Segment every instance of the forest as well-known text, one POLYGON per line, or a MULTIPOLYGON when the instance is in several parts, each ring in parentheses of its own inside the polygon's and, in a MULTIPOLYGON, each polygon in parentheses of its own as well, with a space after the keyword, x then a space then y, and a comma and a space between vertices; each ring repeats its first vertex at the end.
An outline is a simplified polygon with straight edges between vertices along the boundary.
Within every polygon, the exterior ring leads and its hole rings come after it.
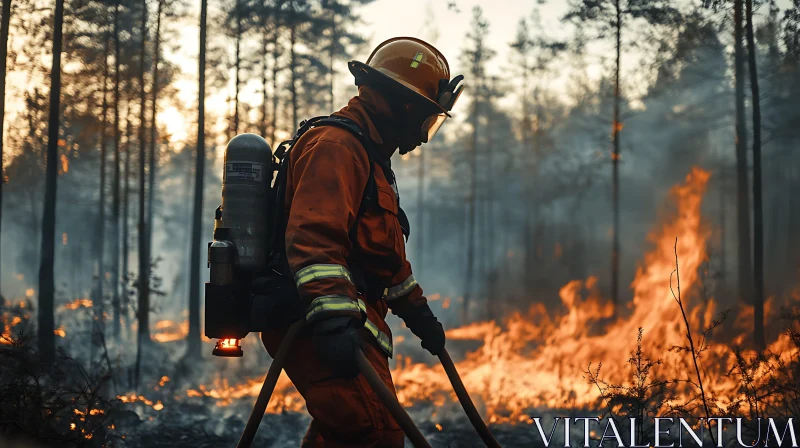
MULTIPOLYGON (((468 86, 451 119, 433 141, 393 160, 402 204, 411 221, 408 256, 432 308, 447 329, 448 347, 478 408, 502 446, 532 446, 534 415, 549 418, 590 412, 617 419, 681 416, 697 422, 712 415, 774 418, 790 424, 800 404, 800 0, 539 0, 513 3, 514 38, 498 46, 487 1, 448 0, 446 14, 465 18, 466 34, 455 36, 437 14, 446 2, 430 0, 419 13, 418 36, 432 43, 457 40, 459 53, 446 55, 453 72, 464 74, 468 86)), ((228 140, 241 133, 258 133, 274 148, 292 136, 300 120, 337 111, 357 92, 345 66, 348 60, 365 60, 376 43, 367 12, 402 7, 392 0, 0 0, 0 446, 218 447, 236 444, 271 360, 256 334, 243 340, 244 359, 211 357, 214 341, 203 336, 203 283, 208 280, 206 253, 220 199, 223 151, 228 140)), ((480 446, 442 369, 398 318, 390 316, 396 353, 390 364, 399 399, 433 446, 480 446)), ((298 446, 309 421, 302 397, 282 375, 256 438, 257 446, 298 446)), ((643 426, 635 437, 651 441, 655 427, 643 426)), ((755 443, 763 428, 756 422, 745 431, 755 443)))

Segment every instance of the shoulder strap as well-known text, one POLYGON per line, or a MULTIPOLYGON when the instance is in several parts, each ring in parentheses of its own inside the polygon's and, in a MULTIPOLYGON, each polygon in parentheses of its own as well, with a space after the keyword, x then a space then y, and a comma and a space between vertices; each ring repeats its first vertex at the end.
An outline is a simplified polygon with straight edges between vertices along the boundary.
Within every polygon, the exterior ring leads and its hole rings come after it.
POLYGON ((357 230, 359 221, 369 206, 377 200, 377 189, 374 178, 374 170, 373 163, 377 162, 371 140, 366 136, 361 128, 354 121, 342 116, 333 115, 320 119, 313 124, 314 127, 327 125, 337 126, 350 132, 357 137, 367 153, 369 165, 367 182, 354 223, 349 230, 348 234, 354 249, 358 248, 357 230))
POLYGON ((364 133, 357 123, 345 117, 333 115, 315 117, 302 121, 292 139, 281 143, 275 151, 275 156, 278 161, 273 200, 274 219, 272 221, 274 232, 272 232, 273 249, 280 248, 286 228, 282 223, 284 201, 286 189, 286 173, 290 151, 304 134, 312 128, 322 126, 335 126, 346 130, 355 136, 366 150, 369 162, 369 168, 367 184, 361 200, 355 222, 347 232, 354 248, 358 248, 357 232, 358 222, 366 210, 377 198, 377 190, 374 178, 373 161, 384 167, 375 156, 371 141, 364 133))

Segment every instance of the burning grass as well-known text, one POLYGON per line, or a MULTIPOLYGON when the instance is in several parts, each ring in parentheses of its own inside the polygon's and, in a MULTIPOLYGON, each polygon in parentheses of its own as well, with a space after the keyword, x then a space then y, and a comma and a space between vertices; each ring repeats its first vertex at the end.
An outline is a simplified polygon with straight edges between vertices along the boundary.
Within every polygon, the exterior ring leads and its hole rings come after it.
POLYGON ((119 410, 114 402, 105 398, 104 390, 110 380, 109 372, 89 373, 75 360, 59 350, 53 363, 47 364, 43 363, 27 337, 23 334, 17 338, 10 339, 9 344, 0 348, 0 434, 10 439, 35 440, 50 446, 98 446, 113 439, 113 421, 119 410))

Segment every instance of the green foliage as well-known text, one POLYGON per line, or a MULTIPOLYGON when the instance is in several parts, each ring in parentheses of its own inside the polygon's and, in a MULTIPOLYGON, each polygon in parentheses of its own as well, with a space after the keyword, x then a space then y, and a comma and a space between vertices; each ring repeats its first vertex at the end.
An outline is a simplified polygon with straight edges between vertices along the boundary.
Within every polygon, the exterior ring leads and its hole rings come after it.
POLYGON ((596 38, 611 38, 616 30, 628 26, 625 20, 636 21, 640 20, 650 25, 668 25, 676 23, 681 17, 679 11, 673 6, 673 2, 669 0, 576 0, 571 2, 569 11, 565 15, 563 20, 581 26, 593 26, 596 38))

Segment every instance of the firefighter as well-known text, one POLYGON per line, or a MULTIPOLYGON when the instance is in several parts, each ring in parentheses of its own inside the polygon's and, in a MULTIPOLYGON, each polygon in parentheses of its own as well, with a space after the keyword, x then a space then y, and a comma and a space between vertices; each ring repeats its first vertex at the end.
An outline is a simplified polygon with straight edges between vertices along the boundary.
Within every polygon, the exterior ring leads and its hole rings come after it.
MULTIPOLYGON (((307 330, 299 336, 284 369, 305 400, 312 422, 301 446, 307 447, 403 447, 404 433, 358 371, 353 353, 359 347, 388 387, 394 392, 388 361, 392 354, 392 336, 385 319, 389 310, 404 320, 407 327, 421 339, 422 348, 437 356, 445 346, 444 329, 431 310, 406 258, 404 235, 408 235, 408 219, 399 207, 398 193, 389 158, 398 150, 403 155, 429 140, 436 133, 460 93, 460 76, 451 81, 448 62, 436 48, 420 39, 399 36, 379 44, 365 63, 350 61, 349 65, 359 92, 346 106, 332 115, 353 121, 369 140, 366 146, 355 134, 338 126, 319 126, 304 132, 289 154, 284 211, 286 256, 305 312, 307 330)), ((263 331, 262 338, 270 354, 274 356, 287 329, 263 331)))

